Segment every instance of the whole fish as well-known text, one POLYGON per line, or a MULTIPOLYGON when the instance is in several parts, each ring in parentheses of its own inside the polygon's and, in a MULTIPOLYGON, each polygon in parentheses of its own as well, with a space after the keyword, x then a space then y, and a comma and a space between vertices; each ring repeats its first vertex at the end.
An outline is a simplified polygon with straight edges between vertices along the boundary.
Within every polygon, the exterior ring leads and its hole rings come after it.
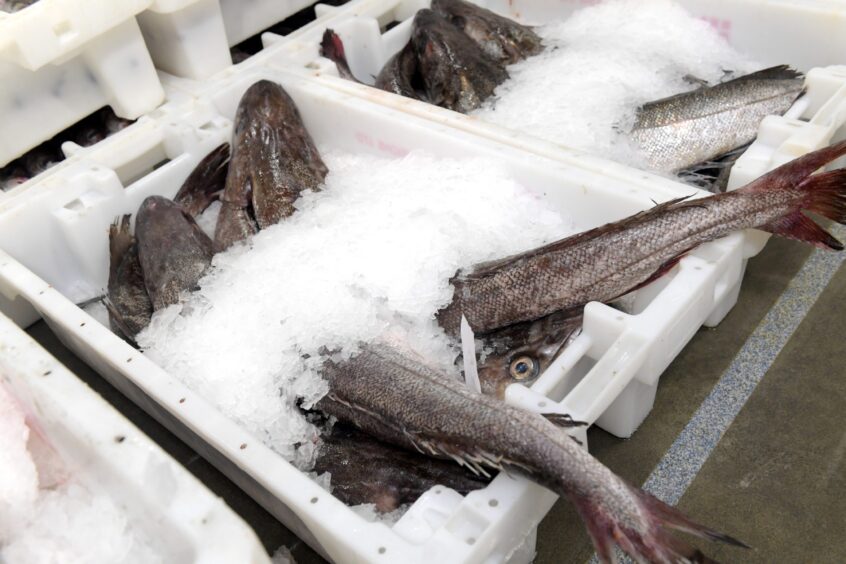
POLYGON ((212 242, 191 217, 179 204, 161 196, 149 196, 141 203, 136 219, 136 237, 138 245, 138 254, 146 288, 154 310, 158 310, 178 302, 180 293, 194 289, 212 261, 212 242))
POLYGON ((319 190, 328 171, 302 121, 294 102, 280 85, 263 79, 249 87, 241 99, 236 112, 232 155, 223 195, 221 213, 215 231, 215 249, 224 249, 259 229, 268 227, 295 212, 294 203, 304 190, 319 190))
MULTIPOLYGON (((384 66, 376 78, 374 84, 376 88, 414 99, 425 100, 425 95, 415 87, 415 82, 423 84, 419 72, 417 58, 410 41, 399 52, 392 56, 384 66)), ((342 40, 332 29, 326 29, 321 42, 320 55, 334 61, 340 76, 346 79, 361 83, 354 76, 347 61, 342 40)))
POLYGON ((706 538, 745 547, 740 541, 692 522, 680 512, 625 482, 580 447, 564 430, 541 415, 516 408, 490 396, 471 392, 465 385, 446 375, 435 371, 394 348, 382 345, 369 345, 348 361, 325 363, 323 374, 329 384, 329 393, 316 404, 319 409, 385 441, 437 457, 451 459, 483 475, 490 469, 519 473, 565 497, 574 505, 586 525, 601 560, 611 561, 614 543, 637 559, 659 562, 676 562, 697 554, 692 548, 669 534, 668 529, 677 529, 706 538))
POLYGON ((133 344, 136 335, 149 324, 153 311, 153 307, 144 282, 144 277, 139 259, 137 242, 130 232, 130 215, 126 214, 114 222, 109 230, 110 268, 108 281, 106 306, 109 312, 110 324, 113 331, 133 344))
POLYGON ((195 217, 202 213, 213 201, 217 199, 224 188, 230 155, 230 143, 223 143, 202 159, 186 179, 174 197, 174 201, 180 204, 189 215, 195 217))
POLYGON ((819 247, 841 250, 844 246, 802 212, 813 212, 841 223, 846 222, 846 169, 812 175, 815 171, 846 153, 846 141, 791 161, 738 190, 697 199, 681 198, 664 203, 620 221, 602 226, 511 257, 482 264, 459 273, 451 280, 455 290, 451 303, 437 313, 439 323, 450 335, 458 335, 462 314, 466 317, 476 335, 516 323, 537 319, 559 310, 580 308, 590 301, 609 302, 656 279, 668 271, 688 252, 699 245, 738 230, 756 228, 778 235, 807 242, 819 247))
POLYGON ((804 79, 802 74, 786 66, 776 66, 722 83, 648 103, 639 109, 630 137, 639 149, 651 169, 670 172, 687 168, 702 162, 714 160, 724 154, 755 139, 761 122, 767 115, 783 115, 803 92, 804 79))
POLYGON ((432 0, 431 9, 452 23, 469 37, 492 59, 503 65, 509 65, 541 52, 543 47, 541 38, 528 27, 464 0, 432 0))
POLYGON ((424 9, 417 12, 413 21, 411 41, 416 54, 427 97, 433 104, 464 113, 479 107, 484 100, 493 94, 495 88, 509 77, 505 68, 485 54, 469 37, 431 10, 424 9))
POLYGON ((529 386, 535 382, 581 331, 583 318, 580 311, 558 311, 534 321, 515 324, 479 337, 483 343, 482 358, 478 364, 478 374, 483 393, 504 399, 507 387, 514 382, 529 386))
POLYGON ((374 504, 379 512, 390 512, 407 503, 412 503, 424 493, 437 485, 443 485, 463 494, 485 487, 489 480, 471 473, 451 462, 435 459, 382 442, 343 423, 338 423, 333 426, 331 434, 324 436, 313 471, 319 474, 326 472, 331 474, 332 494, 347 505, 374 504))

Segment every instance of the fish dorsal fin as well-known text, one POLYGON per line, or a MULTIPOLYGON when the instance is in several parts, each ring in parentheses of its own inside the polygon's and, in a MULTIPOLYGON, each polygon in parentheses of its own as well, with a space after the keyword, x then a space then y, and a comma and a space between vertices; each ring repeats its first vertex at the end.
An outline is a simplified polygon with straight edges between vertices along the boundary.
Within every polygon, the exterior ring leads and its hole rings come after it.
MULTIPOLYGON (((466 280, 481 279, 497 272, 506 267, 534 257, 564 249, 587 242, 607 233, 624 231, 654 215, 659 215, 668 209, 691 198, 694 194, 663 202, 620 221, 603 225, 568 237, 528 251, 500 259, 481 263, 472 267, 466 272, 460 272, 457 276, 457 280, 466 280)), ((695 200, 689 203, 696 206, 695 200)))
POLYGON ((549 421, 557 426, 565 428, 572 428, 576 427, 587 426, 587 422, 575 420, 569 414, 557 413, 541 413, 541 415, 549 421))

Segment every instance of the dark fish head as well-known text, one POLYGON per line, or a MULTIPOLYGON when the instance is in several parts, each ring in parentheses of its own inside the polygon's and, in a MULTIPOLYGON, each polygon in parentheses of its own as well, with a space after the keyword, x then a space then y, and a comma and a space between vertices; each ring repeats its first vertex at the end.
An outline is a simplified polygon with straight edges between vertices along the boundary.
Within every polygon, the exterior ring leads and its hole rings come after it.
POLYGON ((469 37, 431 10, 421 10, 415 15, 412 32, 412 44, 416 54, 428 99, 434 104, 464 113, 479 107, 483 101, 493 93, 496 86, 505 81, 508 76, 503 66, 488 57, 469 37))
POLYGON ((222 201, 237 207, 232 217, 238 217, 238 224, 227 231, 235 233, 248 233, 251 229, 245 227, 245 216, 252 213, 259 228, 265 228, 278 222, 295 212, 294 202, 304 190, 319 190, 328 171, 322 160, 293 100, 279 84, 264 79, 250 86, 240 100, 235 118, 233 150, 222 201))
POLYGON ((492 59, 504 65, 512 64, 540 52, 543 48, 541 38, 529 28, 488 10, 462 0, 432 0, 432 9, 467 35, 492 59))
POLYGON ((212 242, 199 227, 194 220, 179 204, 161 196, 150 196, 143 201, 136 217, 136 237, 140 262, 144 275, 145 284, 155 311, 177 302, 181 292, 196 289, 197 283, 211 262, 212 256, 212 242))
POLYGON ((580 330, 582 319, 580 315, 573 316, 560 313, 555 313, 532 322, 522 323, 510 326, 482 337, 485 349, 490 351, 478 367, 479 377, 483 393, 504 398, 506 387, 516 382, 530 387, 562 352, 580 330))

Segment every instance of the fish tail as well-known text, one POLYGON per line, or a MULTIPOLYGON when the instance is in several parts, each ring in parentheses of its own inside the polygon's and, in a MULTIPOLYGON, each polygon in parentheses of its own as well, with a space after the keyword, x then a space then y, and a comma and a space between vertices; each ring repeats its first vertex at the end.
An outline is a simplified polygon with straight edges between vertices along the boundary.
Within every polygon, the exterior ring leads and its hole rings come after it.
POLYGON ((634 499, 638 510, 636 514, 623 517, 616 515, 604 505, 589 498, 571 497, 590 534, 597 554, 602 562, 615 562, 614 545, 638 561, 659 562, 693 562, 708 563, 715 562, 690 544, 672 535, 671 530, 681 531, 704 539, 721 542, 744 548, 750 548, 746 544, 732 537, 694 522, 678 510, 645 492, 630 486, 626 486, 634 499))
POLYGON ((346 57, 343 43, 339 35, 331 29, 327 28, 323 35, 320 46, 320 55, 332 61, 336 64, 340 75, 344 78, 355 80, 350 68, 346 57))
POLYGON ((774 234, 810 243, 818 247, 843 251, 844 245, 804 213, 812 212, 841 224, 846 224, 846 168, 812 174, 825 165, 846 154, 846 140, 839 143, 811 153, 790 162, 765 175, 748 186, 749 191, 760 192, 787 191, 794 196, 792 205, 784 215, 769 222, 759 228, 774 234))

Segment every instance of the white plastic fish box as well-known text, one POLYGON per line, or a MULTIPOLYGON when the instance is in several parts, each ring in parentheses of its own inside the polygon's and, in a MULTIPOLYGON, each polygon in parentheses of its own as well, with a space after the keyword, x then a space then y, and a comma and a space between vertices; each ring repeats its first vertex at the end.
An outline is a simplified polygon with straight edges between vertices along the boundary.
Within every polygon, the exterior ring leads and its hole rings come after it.
POLYGON ((254 564, 269 564, 269 558, 252 530, 219 498, 214 495, 194 477, 27 335, 7 317, 0 315, 0 385, 10 391, 26 413, 31 435, 37 434, 61 460, 63 470, 60 474, 79 483, 95 494, 109 496, 126 514, 130 524, 144 533, 145 538, 155 541, 155 549, 163 562, 228 564, 234 562, 254 564))
MULTIPOLYGON (((313 0, 155 0, 147 10, 138 15, 138 20, 156 67, 175 76, 192 79, 204 79, 232 65, 229 48, 313 4, 313 0)), ((332 12, 330 6, 316 7, 318 16, 332 12)))
MULTIPOLYGON (((335 88, 456 127, 495 138, 544 155, 569 161, 576 157, 565 145, 533 138, 528 135, 419 101, 380 91, 339 77, 334 63, 319 56, 320 41, 325 28, 331 28, 342 38, 351 70, 363 80, 376 76, 390 57, 401 49, 409 40, 413 15, 430 4, 429 0, 353 0, 288 40, 275 43, 269 63, 284 69, 301 70, 335 88), (383 32, 391 22, 398 24, 383 32)), ((786 2, 782 0, 676 0, 680 5, 711 24, 736 48, 760 61, 764 66, 788 64, 806 72, 813 68, 846 63, 846 4, 839 1, 786 2)), ((756 144, 742 156, 732 169, 730 188, 739 187, 767 170, 825 144, 846 118, 846 70, 840 68, 816 69, 808 73, 807 94, 784 116, 770 116, 763 121, 756 144)), ((525 24, 534 25, 565 19, 578 8, 598 3, 594 0, 471 0, 475 3, 525 24)))
POLYGON ((164 93, 134 16, 147 7, 152 0, 41 0, 12 15, 0 11, 0 167, 100 108, 109 105, 120 118, 134 119, 152 110, 162 101, 164 93))
MULTIPOLYGON (((357 152, 399 157, 416 148, 444 157, 481 156, 495 158, 528 190, 552 202, 585 229, 624 217, 662 201, 690 193, 692 189, 592 157, 582 157, 578 164, 556 161, 344 93, 291 73, 253 65, 208 84, 206 91, 179 109, 154 118, 130 140, 132 150, 113 144, 99 146, 53 176, 53 181, 0 204, 0 308, 26 324, 40 313, 63 342, 107 379, 212 462, 321 554, 336 562, 528 562, 533 554, 536 526, 555 501, 555 494, 526 480, 500 474, 488 487, 463 497, 440 486, 424 494, 394 527, 367 522, 171 376, 73 304, 104 292, 108 273, 107 226, 121 213, 135 213, 142 199, 151 194, 173 195, 196 163, 230 134, 232 117, 243 90, 259 79, 278 80, 296 101, 307 127, 318 145, 357 152), (141 177, 124 171, 147 171, 163 154, 170 160, 141 177), (98 157, 106 146, 112 154, 98 157)), ((518 385, 509 389, 509 400, 532 410, 563 411, 623 436, 633 431, 651 409, 660 373, 706 320, 722 316, 735 299, 748 250, 742 233, 696 248, 670 275, 638 292, 631 315, 597 302, 587 306, 583 333, 530 390, 518 385)))

